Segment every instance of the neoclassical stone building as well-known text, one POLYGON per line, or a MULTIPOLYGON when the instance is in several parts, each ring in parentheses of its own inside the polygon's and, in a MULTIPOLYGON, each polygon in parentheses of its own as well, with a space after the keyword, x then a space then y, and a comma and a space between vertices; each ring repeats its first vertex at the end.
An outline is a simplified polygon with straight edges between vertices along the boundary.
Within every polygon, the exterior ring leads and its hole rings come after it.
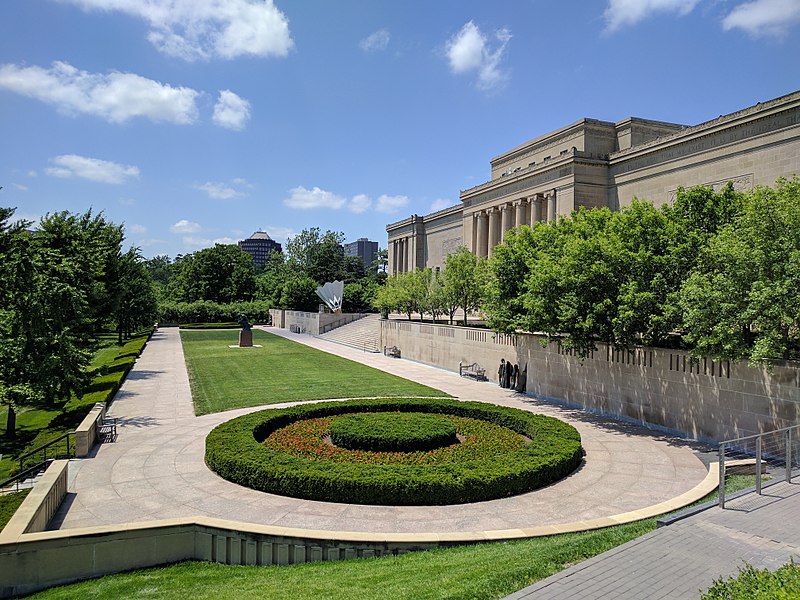
POLYGON ((615 210, 630 203, 635 196, 658 205, 672 201, 678 188, 709 184, 717 189, 732 181, 735 188, 745 190, 757 185, 773 185, 778 177, 800 175, 800 91, 693 126, 632 118, 615 123, 586 118, 529 141, 491 160, 491 180, 460 193, 460 204, 425 216, 415 215, 387 226, 389 270, 391 274, 429 267, 442 267, 447 255, 463 245, 479 256, 489 256, 509 229, 567 215, 579 207, 608 207, 615 210))

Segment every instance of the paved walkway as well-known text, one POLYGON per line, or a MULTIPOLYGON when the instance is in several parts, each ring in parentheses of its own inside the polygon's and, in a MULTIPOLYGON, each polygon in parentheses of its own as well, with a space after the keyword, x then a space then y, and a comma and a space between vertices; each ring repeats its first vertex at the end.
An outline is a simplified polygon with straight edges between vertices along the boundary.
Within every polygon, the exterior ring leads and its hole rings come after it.
POLYGON ((509 596, 507 600, 592 600, 596 599, 635 600, 683 599, 696 598, 718 578, 734 575, 746 562, 758 568, 774 570, 791 559, 800 563, 800 484, 781 482, 765 489, 763 496, 750 495, 728 502, 725 510, 714 508, 655 531, 572 567, 509 596))
POLYGON ((544 413, 570 422, 580 431, 586 453, 585 464, 572 475, 551 486, 515 497, 466 505, 423 507, 349 505, 293 499, 247 489, 219 478, 204 465, 204 442, 206 434, 220 422, 257 409, 251 408, 195 417, 178 329, 157 330, 128 377, 109 411, 118 421, 118 442, 97 447, 93 458, 72 461, 68 496, 54 522, 59 529, 201 515, 260 524, 333 531, 411 533, 488 531, 526 533, 519 530, 607 517, 640 509, 669 500, 692 489, 705 478, 707 470, 691 443, 541 402, 489 384, 460 378, 457 374, 408 361, 363 352, 309 336, 271 328, 272 333, 438 388, 462 399, 485 401, 544 413))

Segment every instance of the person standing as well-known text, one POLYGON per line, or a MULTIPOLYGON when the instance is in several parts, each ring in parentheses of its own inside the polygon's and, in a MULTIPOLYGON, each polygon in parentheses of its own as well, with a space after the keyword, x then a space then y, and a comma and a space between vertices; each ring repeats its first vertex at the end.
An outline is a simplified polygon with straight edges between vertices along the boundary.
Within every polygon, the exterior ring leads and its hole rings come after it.
POLYGON ((505 360, 501 358, 500 365, 498 371, 498 383, 501 387, 505 387, 504 383, 505 375, 505 360))

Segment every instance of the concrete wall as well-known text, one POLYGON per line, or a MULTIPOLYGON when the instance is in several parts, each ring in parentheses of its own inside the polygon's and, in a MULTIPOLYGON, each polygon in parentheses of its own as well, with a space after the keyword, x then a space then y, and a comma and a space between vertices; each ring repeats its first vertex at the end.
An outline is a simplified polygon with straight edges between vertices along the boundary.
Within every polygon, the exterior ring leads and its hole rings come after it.
POLYGON ((91 411, 87 415, 75 431, 75 435, 76 457, 81 458, 87 456, 97 439, 97 424, 98 420, 104 418, 106 411, 106 403, 100 402, 95 404, 91 411))
POLYGON ((655 348, 639 348, 631 352, 620 352, 601 344, 591 356, 581 362, 554 342, 545 347, 540 344, 541 336, 526 334, 507 335, 481 329, 388 320, 381 322, 381 345, 401 348, 402 357, 457 372, 459 361, 466 363, 478 362, 486 369, 488 378, 495 382, 501 357, 527 369, 527 393, 535 396, 567 403, 596 412, 651 425, 705 441, 719 441, 795 425, 800 414, 800 367, 793 363, 777 364, 771 374, 764 369, 749 367, 746 362, 720 362, 704 358, 694 363, 687 352, 655 348))
POLYGON ((273 326, 286 329, 293 329, 297 328, 299 332, 317 336, 325 333, 346 324, 365 317, 366 313, 325 313, 296 311, 277 309, 269 309, 272 317, 273 326))

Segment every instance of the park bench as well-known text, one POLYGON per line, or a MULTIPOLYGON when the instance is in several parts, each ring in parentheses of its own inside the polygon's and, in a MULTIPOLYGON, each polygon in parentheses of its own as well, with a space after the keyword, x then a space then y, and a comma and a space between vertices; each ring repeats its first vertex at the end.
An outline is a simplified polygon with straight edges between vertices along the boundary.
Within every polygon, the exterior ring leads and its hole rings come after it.
POLYGON ((482 368, 477 362, 465 365, 460 363, 459 366, 459 375, 462 377, 466 377, 473 378, 477 381, 487 381, 485 369, 482 368))
POLYGON ((115 442, 117 438, 117 423, 116 418, 103 418, 98 424, 98 431, 97 429, 98 440, 103 443, 111 442, 115 442))
POLYGON ((395 358, 401 358, 401 353, 400 349, 395 346, 388 348, 384 345, 384 355, 389 356, 395 358))

